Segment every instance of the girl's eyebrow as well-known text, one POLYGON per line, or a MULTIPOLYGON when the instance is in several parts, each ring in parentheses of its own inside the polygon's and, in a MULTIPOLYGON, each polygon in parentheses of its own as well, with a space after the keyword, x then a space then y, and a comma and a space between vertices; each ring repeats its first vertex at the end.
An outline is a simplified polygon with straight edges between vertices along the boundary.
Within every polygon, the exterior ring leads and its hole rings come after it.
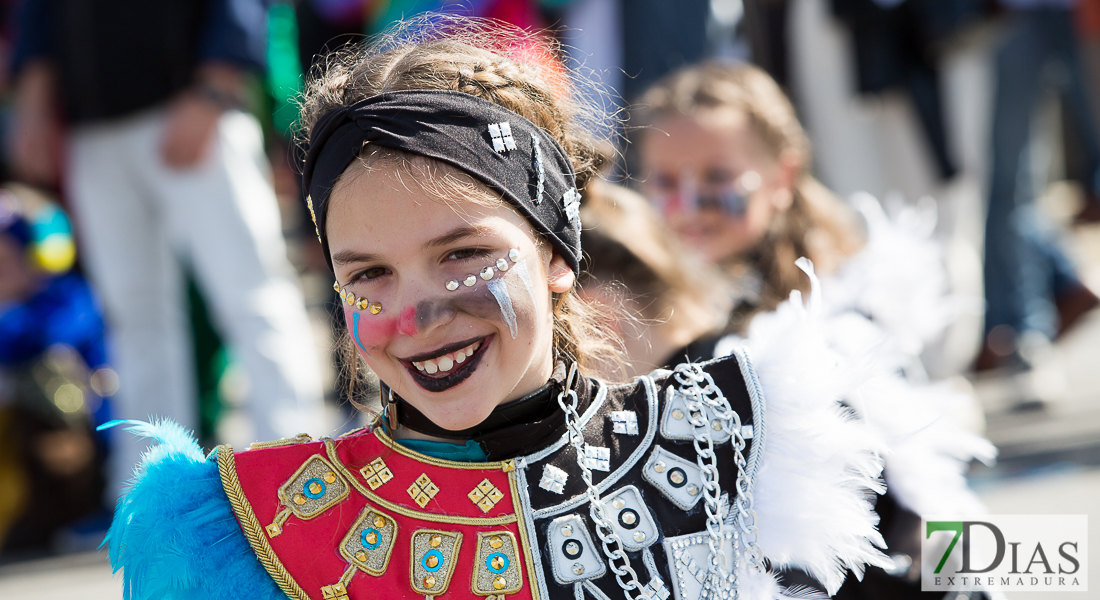
POLYGON ((471 225, 465 225, 457 228, 449 232, 427 241, 424 245, 425 248, 432 248, 449 245, 450 244, 468 237, 476 237, 487 236, 493 233, 493 229, 485 226, 471 225))
POLYGON ((353 250, 344 250, 332 256, 333 266, 359 262, 371 262, 376 260, 380 257, 376 254, 364 253, 353 250))
MULTIPOLYGON (((478 237, 491 235, 495 231, 488 226, 466 225, 431 239, 424 243, 424 248, 432 248, 444 246, 469 237, 478 237)), ((345 250, 332 255, 332 261, 334 266, 352 263, 373 262, 381 259, 378 254, 365 253, 353 250, 345 250)))

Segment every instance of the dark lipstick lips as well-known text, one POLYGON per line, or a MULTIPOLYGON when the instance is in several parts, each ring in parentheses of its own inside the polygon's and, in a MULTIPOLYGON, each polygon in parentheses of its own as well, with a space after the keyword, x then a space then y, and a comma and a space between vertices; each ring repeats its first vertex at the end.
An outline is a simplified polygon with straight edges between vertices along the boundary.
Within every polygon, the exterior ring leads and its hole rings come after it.
MULTIPOLYGON (((431 392, 441 392, 451 388, 461 383, 472 375, 479 363, 485 349, 492 340, 492 336, 481 338, 482 343, 474 355, 470 357, 451 374, 441 378, 433 378, 421 373, 409 362, 406 367, 418 385, 425 390, 431 392)), ((415 359, 418 361, 448 353, 465 347, 477 341, 480 338, 475 338, 469 341, 442 352, 420 355, 415 359)))
POLYGON ((480 336, 439 348, 430 352, 424 353, 401 359, 407 363, 418 362, 434 359, 441 356, 464 348, 480 340, 487 338, 489 336, 480 336))

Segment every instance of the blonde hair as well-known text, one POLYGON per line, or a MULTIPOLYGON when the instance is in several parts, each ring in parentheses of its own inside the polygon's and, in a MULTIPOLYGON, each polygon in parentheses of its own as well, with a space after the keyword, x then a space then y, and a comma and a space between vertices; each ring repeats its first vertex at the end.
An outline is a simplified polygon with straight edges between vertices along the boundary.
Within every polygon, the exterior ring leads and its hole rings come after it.
POLYGON ((747 256, 729 262, 726 266, 732 271, 748 262, 762 276, 761 309, 771 310, 788 297, 791 289, 807 291, 808 281, 794 263, 801 256, 809 257, 823 272, 832 271, 863 246, 863 234, 854 211, 810 175, 811 153, 810 143, 789 100, 773 79, 762 70, 750 64, 710 61, 674 72, 645 93, 639 103, 635 113, 643 125, 651 125, 662 118, 677 115, 691 115, 710 110, 733 110, 743 114, 771 157, 777 160, 784 155, 792 156, 802 168, 795 178, 792 203, 788 210, 774 217, 764 238, 747 256))
MULTIPOLYGON (((560 49, 553 39, 499 22, 451 15, 426 14, 398 23, 360 48, 334 53, 314 71, 301 100, 302 138, 308 139, 308 132, 322 115, 335 109, 384 92, 417 89, 457 90, 495 103, 519 114, 550 134, 563 147, 575 170, 577 189, 583 191, 598 171, 603 158, 590 132, 600 129, 601 115, 582 84, 562 64, 560 49)), ((593 372, 596 364, 615 359, 619 346, 599 325, 591 308, 572 291, 555 296, 553 346, 560 359, 577 362, 582 371, 593 372)), ((478 192, 482 187, 459 170, 434 160, 384 148, 367 146, 363 164, 376 166, 392 158, 427 191, 440 198, 459 197, 480 203, 501 201, 478 192)), ((549 245, 536 233, 543 251, 549 251, 549 245)))

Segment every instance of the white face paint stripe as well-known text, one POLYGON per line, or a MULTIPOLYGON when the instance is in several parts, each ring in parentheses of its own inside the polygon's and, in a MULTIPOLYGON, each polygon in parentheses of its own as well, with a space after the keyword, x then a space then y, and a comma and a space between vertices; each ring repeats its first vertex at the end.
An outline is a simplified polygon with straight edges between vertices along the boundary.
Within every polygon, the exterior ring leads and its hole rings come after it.
POLYGON ((527 262, 525 258, 524 260, 518 263, 513 269, 520 277, 529 295, 533 306, 537 306, 535 294, 532 281, 527 266, 527 262))
POLYGON ((501 310, 505 323, 507 324, 512 338, 516 340, 517 334, 517 320, 511 300, 508 294, 506 285, 501 279, 493 279, 487 282, 487 287, 496 300, 501 310))

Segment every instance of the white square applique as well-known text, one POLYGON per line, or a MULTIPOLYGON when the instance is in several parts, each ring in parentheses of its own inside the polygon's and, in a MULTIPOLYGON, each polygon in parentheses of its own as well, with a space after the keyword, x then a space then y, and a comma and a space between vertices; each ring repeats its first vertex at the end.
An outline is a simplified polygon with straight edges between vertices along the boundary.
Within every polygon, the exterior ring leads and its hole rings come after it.
POLYGON ((563 493, 564 486, 568 478, 568 474, 561 469, 552 465, 545 465, 542 477, 539 483, 539 487, 548 491, 559 494, 563 493))
POLYGON ((567 218, 574 228, 579 230, 581 226, 579 212, 580 202, 581 196, 575 188, 571 188, 564 193, 562 199, 564 211, 567 218))
POLYGON ((639 434, 637 419, 637 414, 633 411, 613 411, 610 415, 613 426, 613 433, 635 436, 639 434))
POLYGON ((609 448, 585 445, 585 459, 587 467, 590 469, 602 471, 610 471, 610 452, 609 448))
POLYGON ((647 600, 667 600, 672 593, 661 579, 657 578, 649 582, 645 587, 641 589, 639 598, 647 600))
POLYGON ((516 145, 510 127, 510 122, 504 122, 489 124, 488 127, 495 151, 501 153, 516 149, 516 145))

